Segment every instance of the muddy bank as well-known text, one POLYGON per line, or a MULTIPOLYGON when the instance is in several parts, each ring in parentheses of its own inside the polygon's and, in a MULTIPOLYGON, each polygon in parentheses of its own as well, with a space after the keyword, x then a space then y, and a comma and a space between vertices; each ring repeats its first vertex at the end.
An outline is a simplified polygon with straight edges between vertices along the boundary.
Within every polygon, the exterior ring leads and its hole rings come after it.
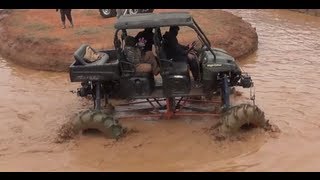
MULTIPOLYGON (((11 11, 9 16, 4 12, 0 14, 0 44, 0 54, 6 59, 26 67, 42 70, 59 71, 67 71, 69 66, 73 60, 73 54, 82 43, 87 43, 98 49, 112 48, 113 44, 114 26, 115 18, 103 19, 97 10, 73 10, 72 14, 74 19, 75 27, 73 28, 61 29, 60 15, 53 9, 45 10, 21 10, 11 11)), ((257 49, 258 43, 258 37, 256 31, 251 25, 240 18, 230 13, 219 10, 191 10, 190 13, 192 13, 195 19, 207 35, 211 41, 213 46, 224 49, 236 58, 244 57, 257 49)), ((183 37, 179 37, 180 41, 185 44, 193 41, 195 36, 187 34, 192 31, 185 31, 183 37)), ((156 10, 155 12, 174 11, 172 10, 156 10)))
POLYGON ((320 9, 291 9, 289 10, 294 11, 307 14, 315 16, 319 16, 320 18, 320 9))

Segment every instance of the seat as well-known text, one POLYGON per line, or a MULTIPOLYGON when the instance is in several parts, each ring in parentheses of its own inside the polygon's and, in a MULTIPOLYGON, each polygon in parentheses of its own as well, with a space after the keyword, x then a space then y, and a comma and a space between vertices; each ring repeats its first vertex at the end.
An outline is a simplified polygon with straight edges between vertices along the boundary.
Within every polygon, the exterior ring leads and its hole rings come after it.
POLYGON ((163 37, 162 42, 159 46, 159 54, 161 73, 163 75, 187 75, 189 71, 189 67, 187 63, 183 61, 175 61, 175 59, 168 59, 166 51, 166 47, 167 42, 165 38, 164 39, 163 37))
POLYGON ((187 63, 183 62, 173 62, 173 68, 171 73, 173 74, 182 75, 188 74, 189 68, 187 63))
POLYGON ((87 47, 91 47, 90 46, 86 44, 82 44, 78 50, 74 53, 74 57, 77 62, 82 65, 102 65, 106 63, 109 59, 109 55, 105 53, 99 52, 95 52, 97 51, 93 50, 94 52, 99 54, 101 58, 93 62, 90 62, 84 58, 86 54, 86 51, 87 47))
MULTIPOLYGON (((140 63, 136 66, 132 61, 134 60, 129 61, 127 56, 125 54, 123 50, 121 53, 120 67, 123 75, 123 76, 128 77, 150 77, 148 76, 153 75, 152 73, 152 69, 151 64, 144 63, 140 63)), ((126 53, 132 56, 134 56, 134 54, 132 53, 126 53)), ((132 59, 131 57, 130 59, 132 59)))
POLYGON ((187 63, 185 62, 177 62, 170 60, 166 60, 162 59, 160 60, 161 64, 161 74, 164 75, 188 75, 189 73, 189 67, 187 63))
POLYGON ((144 63, 139 64, 138 67, 135 67, 135 65, 129 62, 125 62, 121 61, 120 64, 120 66, 123 76, 132 77, 147 77, 151 75, 153 76, 152 72, 152 68, 150 64, 144 63))

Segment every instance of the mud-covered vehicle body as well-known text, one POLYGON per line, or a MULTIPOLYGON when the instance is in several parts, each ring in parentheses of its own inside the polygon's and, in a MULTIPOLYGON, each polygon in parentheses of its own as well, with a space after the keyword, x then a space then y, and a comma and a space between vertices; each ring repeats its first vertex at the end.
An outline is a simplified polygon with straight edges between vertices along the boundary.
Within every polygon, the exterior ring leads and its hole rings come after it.
MULTIPOLYGON (((102 51, 100 52, 108 54, 104 58, 92 64, 81 63, 85 47, 83 45, 75 54, 76 61, 70 66, 70 77, 72 82, 82 82, 83 86, 79 91, 79 95, 83 96, 94 94, 95 98, 101 98, 105 95, 131 99, 152 98, 194 96, 209 96, 213 94, 218 90, 222 90, 223 105, 229 107, 229 87, 236 86, 251 87, 251 78, 248 76, 243 76, 241 71, 234 58, 229 55, 224 51, 219 49, 211 48, 211 43, 189 13, 161 13, 159 14, 150 14, 128 15, 120 18, 115 24, 114 49, 102 51), (192 88, 192 83, 187 62, 177 62, 173 59, 167 59, 163 47, 163 39, 160 27, 169 27, 171 26, 186 26, 192 28, 197 34, 203 45, 202 52, 200 52, 200 59, 201 79, 204 87, 199 88, 192 88), (134 65, 127 61, 122 51, 122 38, 126 35, 126 31, 130 29, 143 29, 145 28, 154 28, 155 35, 154 38, 154 43, 156 50, 156 55, 159 61, 161 72, 162 84, 158 85, 155 82, 155 77, 151 73, 140 73, 135 71, 134 65), (88 88, 88 83, 95 87, 92 89, 88 88), (96 86, 101 86, 101 88, 96 88, 96 86), (97 97, 97 91, 99 96, 97 97)), ((98 106, 98 99, 96 99, 97 104, 98 106)))
POLYGON ((99 110, 102 108, 102 99, 108 104, 108 99, 112 98, 129 99, 146 99, 148 103, 152 104, 150 100, 157 103, 159 107, 166 109, 165 116, 171 117, 178 113, 182 106, 182 101, 194 97, 202 97, 202 99, 209 100, 214 96, 220 96, 222 109, 227 111, 230 107, 230 88, 236 86, 241 86, 245 88, 249 88, 253 86, 253 82, 249 76, 241 71, 234 58, 221 49, 212 48, 210 42, 198 25, 189 13, 180 12, 178 13, 151 13, 121 16, 115 24, 114 49, 104 50, 98 52, 104 54, 101 59, 93 63, 85 63, 83 59, 86 45, 82 45, 74 54, 75 60, 70 67, 70 76, 71 82, 81 82, 81 88, 78 89, 77 94, 82 97, 92 96, 94 101, 94 109, 99 110), (203 46, 199 52, 201 81, 203 86, 199 87, 194 87, 187 62, 176 62, 175 59, 168 59, 164 50, 164 42, 162 29, 172 26, 187 27, 192 29, 197 35, 203 46), (134 65, 127 60, 123 52, 123 40, 129 30, 142 30, 145 28, 153 28, 154 32, 154 38, 155 55, 160 66, 160 76, 155 76, 151 73, 145 73, 137 72, 134 65), (166 103, 164 106, 160 105, 159 100, 163 98, 166 103))

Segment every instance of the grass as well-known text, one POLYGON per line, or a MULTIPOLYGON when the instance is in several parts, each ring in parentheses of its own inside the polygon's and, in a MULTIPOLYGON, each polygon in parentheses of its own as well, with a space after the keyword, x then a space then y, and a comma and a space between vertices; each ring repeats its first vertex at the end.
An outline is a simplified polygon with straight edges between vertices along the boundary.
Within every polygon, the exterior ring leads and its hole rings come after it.
POLYGON ((84 10, 83 14, 87 16, 92 16, 97 15, 97 12, 99 11, 93 10, 84 10))
POLYGON ((9 24, 8 22, 9 26, 16 27, 21 26, 21 15, 20 14, 16 14, 12 16, 10 16, 9 24))
POLYGON ((109 30, 111 30, 115 31, 115 29, 113 25, 114 24, 110 25, 105 25, 104 24, 103 29, 109 30))
POLYGON ((24 27, 27 29, 31 31, 45 31, 51 29, 51 26, 43 24, 37 23, 31 23, 33 24, 28 24, 24 27))
POLYGON ((99 33, 101 30, 102 29, 95 28, 83 27, 78 29, 75 31, 76 36, 77 35, 87 35, 99 33))
POLYGON ((25 42, 30 43, 34 42, 36 39, 34 35, 32 34, 27 34, 23 35, 19 35, 17 38, 17 40, 25 42))
POLYGON ((34 35, 36 34, 30 33, 26 33, 28 34, 20 35, 17 37, 17 40, 22 41, 28 43, 38 42, 42 42, 51 43, 49 44, 55 43, 60 41, 62 40, 56 37, 41 37, 34 35))
POLYGON ((61 39, 56 37, 40 37, 39 40, 42 41, 46 42, 47 43, 55 43, 61 41, 61 39))

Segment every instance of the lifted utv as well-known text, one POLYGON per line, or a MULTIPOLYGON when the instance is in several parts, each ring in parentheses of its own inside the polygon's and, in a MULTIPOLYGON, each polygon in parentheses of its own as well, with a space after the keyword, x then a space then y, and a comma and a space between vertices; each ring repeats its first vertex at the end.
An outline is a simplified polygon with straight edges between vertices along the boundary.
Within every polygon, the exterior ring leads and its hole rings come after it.
POLYGON ((214 97, 220 97, 220 107, 218 112, 223 114, 220 123, 220 130, 226 132, 233 132, 238 130, 244 124, 249 123, 261 127, 265 125, 264 113, 256 106, 248 104, 232 107, 230 101, 231 88, 235 86, 241 86, 244 88, 250 88, 254 86, 251 77, 241 71, 234 58, 221 49, 212 48, 210 42, 193 18, 189 13, 180 12, 178 13, 161 13, 157 14, 151 13, 121 16, 115 24, 114 49, 104 50, 97 52, 102 55, 99 60, 91 63, 87 62, 85 58, 86 50, 89 45, 83 44, 74 54, 75 61, 70 65, 70 76, 71 82, 80 82, 82 87, 77 90, 77 94, 82 97, 92 97, 94 103, 93 109, 81 114, 79 118, 79 129, 89 128, 108 129, 112 132, 113 137, 118 137, 124 132, 116 119, 121 117, 115 118, 114 107, 110 104, 108 100, 113 98, 128 99, 132 100, 145 99, 145 101, 131 102, 126 105, 133 104, 149 103, 153 110, 158 110, 159 114, 147 114, 148 117, 163 117, 170 118, 179 115, 217 115, 217 110, 205 113, 202 109, 199 114, 189 111, 197 108, 187 107, 195 101, 202 102, 207 106, 215 102, 214 97), (199 53, 199 64, 202 87, 194 87, 187 63, 177 62, 173 59, 167 59, 163 46, 164 46, 163 33, 160 31, 171 26, 188 27, 197 33, 198 40, 202 43, 202 47, 199 53), (155 55, 160 66, 160 76, 154 77, 153 73, 147 73, 137 72, 134 65, 127 60, 123 50, 123 42, 129 31, 136 30, 141 30, 145 28, 153 28, 154 38, 155 55), (103 112, 106 106, 111 107, 113 113, 106 115, 103 112), (188 109, 188 112, 184 112, 183 109, 188 109), (166 104, 160 104, 163 100, 166 104), (164 110, 163 114, 160 110, 164 110))

